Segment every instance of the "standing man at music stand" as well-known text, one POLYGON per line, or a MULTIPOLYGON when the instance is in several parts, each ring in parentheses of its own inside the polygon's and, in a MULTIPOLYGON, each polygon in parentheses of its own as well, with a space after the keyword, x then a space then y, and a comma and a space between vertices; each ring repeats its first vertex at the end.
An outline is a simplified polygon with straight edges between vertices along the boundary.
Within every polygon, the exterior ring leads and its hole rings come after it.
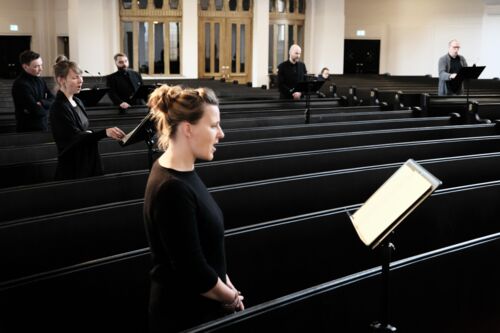
POLYGON ((438 65, 439 78, 438 95, 442 96, 449 95, 458 95, 463 94, 463 85, 460 85, 454 89, 451 84, 451 80, 453 80, 462 67, 467 67, 467 63, 464 57, 458 54, 460 47, 460 42, 454 39, 448 43, 449 48, 448 53, 440 58, 438 65))
POLYGON ((139 87, 143 85, 141 74, 129 68, 129 61, 127 56, 123 53, 118 53, 113 57, 117 68, 117 71, 107 76, 107 86, 110 88, 109 93, 110 98, 115 105, 119 106, 120 113, 124 113, 131 105, 140 105, 144 104, 144 100, 132 98, 134 95, 139 88, 139 87))
POLYGON ((298 82, 305 81, 305 77, 307 73, 306 67, 304 63, 300 62, 301 50, 300 45, 295 44, 290 47, 289 54, 289 59, 278 66, 278 82, 280 94, 280 99, 287 99, 300 100, 302 93, 294 90, 298 82))

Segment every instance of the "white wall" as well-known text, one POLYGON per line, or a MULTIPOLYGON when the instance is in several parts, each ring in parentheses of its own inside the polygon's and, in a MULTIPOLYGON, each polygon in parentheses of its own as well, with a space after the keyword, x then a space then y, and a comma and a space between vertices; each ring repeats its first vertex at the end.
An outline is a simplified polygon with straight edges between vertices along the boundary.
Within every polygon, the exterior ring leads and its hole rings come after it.
POLYGON ((484 4, 482 0, 380 0, 374 1, 348 0, 345 6, 346 19, 345 34, 345 39, 356 39, 356 29, 366 30, 366 36, 361 39, 381 39, 380 73, 388 72, 394 75, 421 75, 430 74, 437 76, 437 62, 439 57, 447 52, 447 44, 449 40, 456 38, 461 42, 461 53, 470 63, 477 62, 480 57, 484 4))
POLYGON ((68 0, 55 0, 54 9, 54 14, 55 32, 56 36, 68 36, 68 0))
POLYGON ((254 8, 252 25, 253 29, 252 42, 252 77, 251 79, 253 87, 259 87, 263 85, 269 86, 269 80, 267 71, 269 59, 268 60, 269 46, 269 0, 258 0, 253 3, 254 8))
POLYGON ((104 75, 114 71, 114 67, 113 54, 119 51, 119 22, 118 3, 114 1, 104 0, 68 0, 68 27, 70 46, 70 58, 78 63, 83 70, 87 70, 92 75, 98 75, 98 73, 104 75))
POLYGON ((483 18, 482 35, 482 47, 480 56, 476 63, 479 65, 487 65, 480 77, 483 78, 487 78, 500 77, 499 48, 500 19, 500 5, 496 5, 494 6, 485 6, 485 13, 483 18))
POLYGON ((0 0, 0 35, 32 36, 31 49, 41 54, 44 64, 43 76, 52 76, 51 65, 56 56, 57 36, 67 36, 67 11, 66 0, 0 0), (17 24, 19 29, 16 33, 9 30, 11 24, 17 24))
POLYGON ((33 0, 18 0, 14 1, 8 0, 0 0, 0 34, 5 35, 31 35, 34 30, 33 0), (9 29, 10 24, 17 24, 20 30, 16 32, 11 32, 9 29))
POLYGON ((182 55, 181 68, 181 75, 186 78, 198 78, 198 15, 197 0, 183 0, 182 7, 183 5, 183 14, 181 30, 182 34, 181 57, 182 55))
POLYGON ((306 19, 305 32, 306 36, 305 40, 304 61, 310 74, 318 74, 323 67, 329 67, 330 73, 343 74, 344 35, 345 20, 344 9, 344 0, 315 0, 306 2, 306 19))

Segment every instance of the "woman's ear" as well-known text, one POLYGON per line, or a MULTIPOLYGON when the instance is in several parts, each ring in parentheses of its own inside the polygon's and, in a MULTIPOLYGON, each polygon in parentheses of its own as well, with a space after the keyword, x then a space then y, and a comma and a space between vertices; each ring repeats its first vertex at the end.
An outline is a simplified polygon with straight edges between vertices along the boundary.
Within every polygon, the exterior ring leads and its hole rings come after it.
POLYGON ((65 80, 65 78, 61 77, 57 77, 56 80, 59 86, 62 87, 65 80))
POLYGON ((182 121, 184 122, 180 123, 180 129, 182 133, 185 137, 190 138, 192 135, 192 128, 190 123, 186 121, 182 121))

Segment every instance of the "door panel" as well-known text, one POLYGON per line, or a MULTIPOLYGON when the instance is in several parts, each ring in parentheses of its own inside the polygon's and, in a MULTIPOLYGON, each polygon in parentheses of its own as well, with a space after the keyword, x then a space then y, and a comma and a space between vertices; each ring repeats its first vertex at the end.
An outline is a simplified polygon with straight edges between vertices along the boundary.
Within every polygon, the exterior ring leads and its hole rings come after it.
POLYGON ((19 57, 20 53, 26 50, 30 49, 31 40, 31 36, 0 36, 0 77, 10 79, 14 78, 21 73, 22 69, 19 61, 19 57))
POLYGON ((199 78, 213 78, 217 79, 224 78, 227 80, 238 80, 239 83, 244 83, 250 80, 251 70, 251 19, 209 18, 200 18, 199 33, 199 78))
POLYGON ((344 74, 379 74, 380 44, 380 40, 360 40, 346 39, 344 45, 344 74))

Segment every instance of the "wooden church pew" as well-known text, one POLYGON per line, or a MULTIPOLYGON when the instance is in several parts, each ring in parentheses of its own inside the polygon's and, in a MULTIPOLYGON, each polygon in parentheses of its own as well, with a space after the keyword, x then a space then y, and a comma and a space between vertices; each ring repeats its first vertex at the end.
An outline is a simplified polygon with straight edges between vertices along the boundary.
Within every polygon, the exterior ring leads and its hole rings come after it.
MULTIPOLYGON (((8 320, 2 322, 5 329, 15 322, 20 325, 15 319, 19 313, 32 312, 34 316, 44 316, 52 327, 59 324, 53 314, 65 314, 70 309, 87 309, 87 311, 70 311, 69 318, 73 321, 81 315, 93 314, 85 321, 93 325, 102 319, 101 305, 110 306, 111 311, 106 312, 107 318, 102 324, 107 325, 115 322, 115 314, 123 314, 122 308, 133 309, 136 313, 131 322, 126 320, 127 324, 137 328, 145 323, 145 305, 147 298, 147 278, 148 254, 143 249, 130 254, 123 255, 116 259, 110 259, 106 258, 57 271, 37 277, 32 277, 0 285, 1 307, 4 311, 9 313, 8 320), (123 289, 131 290, 126 295, 124 300, 123 289), (89 307, 97 299, 99 306, 89 307), (68 293, 69 287, 76 288, 75 292, 68 293), (111 297, 121 292, 122 297, 111 297), (17 310, 23 305, 24 312, 17 310), (25 304, 27 297, 32 301, 25 304)), ((491 288, 496 288, 496 282, 499 276, 494 262, 500 238, 500 234, 496 233, 478 240, 469 241, 465 245, 457 244, 441 251, 421 254, 414 258, 403 259, 393 265, 393 280, 399 281, 396 285, 399 291, 395 303, 405 304, 402 294, 406 295, 409 289, 407 284, 415 280, 415 270, 405 277, 398 272, 411 265, 411 261, 418 263, 435 260, 440 257, 440 253, 444 254, 454 264, 444 267, 441 260, 432 270, 427 264, 421 274, 423 279, 418 291, 429 289, 428 281, 432 281, 436 274, 446 284, 461 282, 460 289, 475 290, 473 286, 482 286, 483 292, 488 292, 489 296, 485 302, 484 296, 475 300, 494 305, 498 309, 498 299, 491 294, 491 288), (464 256, 459 254, 462 250, 476 252, 471 261, 464 261, 464 256), (495 248, 488 246, 486 251, 477 252, 473 248, 495 243, 495 248), (463 271, 457 275, 459 267, 472 274, 466 274, 469 278, 465 280, 463 271), (471 281, 470 277, 477 275, 479 284, 471 281), (491 258, 491 265, 484 264, 485 258, 491 258), (481 272, 491 272, 484 276, 481 272), (473 264, 474 270, 470 269, 473 264)), ((203 330, 210 328, 223 328, 229 323, 231 331, 240 331, 238 322, 246 321, 243 327, 255 329, 264 325, 269 328, 272 323, 283 326, 279 322, 284 319, 275 313, 286 311, 285 317, 289 320, 293 318, 305 318, 301 316, 294 316, 294 303, 307 302, 307 307, 312 307, 311 302, 320 295, 346 286, 353 285, 355 290, 360 290, 359 282, 365 277, 376 277, 380 272, 375 268, 365 273, 361 272, 346 277, 334 278, 335 280, 316 286, 274 299, 269 295, 266 303, 251 307, 245 312, 203 326, 203 330), (261 321, 266 319, 265 324, 261 321)), ((336 256, 335 251, 329 251, 324 248, 304 254, 306 260, 298 261, 300 265, 317 265, 316 271, 325 266, 333 270, 341 266, 335 259, 351 256, 351 259, 355 259, 352 252, 347 251, 338 243, 339 249, 336 256), (316 261, 318 255, 331 256, 326 262, 316 261)), ((254 259, 251 265, 235 262, 235 266, 247 271, 249 281, 258 272, 259 277, 273 279, 273 273, 266 274, 266 270, 248 266, 260 266, 260 260, 254 259)), ((278 283, 268 284, 268 289, 262 290, 260 280, 256 280, 246 295, 251 301, 252 294, 262 295, 273 287, 280 289, 283 277, 277 276, 278 283)), ((293 280, 285 277, 285 281, 290 280, 299 281, 312 275, 309 271, 296 267, 293 280)), ((375 286, 381 282, 374 280, 368 289, 362 293, 365 297, 370 294, 370 299, 378 299, 378 290, 375 286)), ((472 185, 468 188, 469 194, 468 199, 473 200, 476 196, 475 190, 483 191, 489 187, 472 185)), ((328 240, 322 243, 313 238, 310 245, 321 246, 336 244, 323 235, 328 240)), ((358 259, 366 260, 366 257, 371 257, 373 262, 373 254, 366 250, 358 259)), ((444 288, 460 300, 461 295, 456 293, 456 288, 444 288)), ((272 263, 279 267, 285 267, 288 263, 277 260, 272 263)), ((349 326, 359 322, 359 317, 355 316, 349 320, 349 326)), ((339 309, 345 308, 345 303, 334 298, 335 303, 339 303, 339 309)), ((266 255, 280 257, 280 252, 275 254, 272 250, 266 252, 266 255)), ((303 242, 290 242, 290 246, 301 246, 303 242)), ((468 191, 461 189, 448 192, 453 195, 461 191, 468 191)), ((377 309, 376 304, 371 307, 362 306, 363 309, 377 309)), ((293 264, 289 265, 292 270, 297 261, 292 258, 293 264)), ((354 309, 359 309, 359 302, 355 302, 354 309)), ((253 252, 254 256, 262 259, 259 253, 253 252)), ((433 293, 426 293, 427 300, 433 293)), ((418 301, 426 304, 423 297, 418 301)), ((371 320, 376 318, 371 311, 371 320)), ((273 248, 272 241, 277 239, 268 239, 273 248)), ((350 291, 346 296, 354 297, 350 291)), ((342 243, 343 238, 337 235, 342 243)), ((232 273, 233 281, 237 281, 232 273)), ((318 306, 325 302, 319 301, 318 306)), ((438 210, 438 215, 444 210, 438 210)), ((442 302, 442 292, 439 296, 442 302)), ((496 313, 493 307, 491 313, 496 313)), ((35 325, 41 325, 38 320, 35 325)), ((427 214, 434 215, 433 211, 427 214)), ((414 242, 420 241, 417 237, 414 242)), ((470 291, 469 295, 476 294, 470 291)), ((466 299, 464 305, 469 303, 466 299)), ((252 254, 247 248, 247 253, 252 254)), ((408 321, 406 326, 412 322, 408 321)), ((363 324, 368 325, 369 321, 363 324)))
MULTIPOLYGON (((282 126, 271 126, 224 130, 225 134, 223 142, 236 141, 254 139, 263 139, 277 137, 283 137, 301 135, 323 134, 353 131, 399 128, 421 127, 428 126, 448 125, 452 123, 449 117, 431 117, 427 118, 412 118, 373 122, 373 121, 333 123, 328 123, 306 124, 282 126)), ((0 147, 0 158, 1 164, 19 163, 47 159, 57 156, 57 149, 54 142, 23 145, 18 145, 14 147, 0 147)), ((109 139, 99 140, 99 149, 100 153, 105 153, 126 151, 130 150, 147 149, 146 143, 140 142, 124 147, 120 145, 116 141, 109 139)))
MULTIPOLYGON (((432 158, 487 153, 499 151, 500 136, 422 141, 344 148, 285 154, 271 156, 208 162, 197 165, 197 172, 208 187, 268 179, 283 176, 291 176, 299 174, 334 170, 403 161, 411 157, 418 160, 432 158)), ((149 172, 148 170, 139 170, 83 179, 45 183, 36 185, 15 187, 0 189, 0 202, 4 203, 1 220, 5 221, 114 202, 142 198, 149 172), (25 202, 29 202, 29 210, 19 208, 25 202)))
MULTIPOLYGON (((425 331, 448 332, 494 332, 500 324, 498 313, 500 309, 498 282, 500 272, 496 264, 496 255, 500 249, 500 232, 487 236, 406 258, 392 264, 391 273, 391 306, 390 323, 405 332, 417 333, 425 331)), ((265 329, 281 331, 320 331, 369 332, 372 321, 381 320, 380 299, 380 268, 377 267, 305 289, 251 308, 246 311, 191 329, 190 332, 253 332, 265 329)))
MULTIPOLYGON (((0 252, 7 254, 0 263, 4 269, 3 279, 12 279, 136 249, 146 246, 146 241, 142 219, 142 200, 139 199, 36 217, 6 222, 0 224, 0 252)), ((296 216, 311 214, 364 201, 401 163, 306 175, 293 179, 278 179, 209 189, 224 213, 226 229, 247 229, 262 223, 274 223, 278 220, 296 216)), ((440 178, 447 187, 487 181, 499 178, 494 171, 500 162, 500 158, 497 153, 494 158, 474 156, 470 157, 431 160, 422 163, 428 170, 440 178)))
MULTIPOLYGON (((248 157, 259 155, 286 153, 318 149, 326 149, 362 145, 377 144, 428 139, 439 139, 470 136, 495 135, 498 131, 495 124, 480 124, 476 125, 438 126, 427 128, 414 128, 331 134, 284 138, 274 138, 258 140, 250 140, 221 143, 217 145, 216 160, 248 157)), ((0 165, 0 188, 52 181, 58 161, 54 158, 41 161, 0 165)), ((148 168, 148 153, 144 150, 133 150, 128 152, 101 154, 104 173, 113 173, 148 168)))
POLYGON ((483 102, 479 103, 478 101, 474 101, 469 104, 469 112, 480 122, 495 122, 500 120, 500 102, 495 103, 489 102, 491 103, 483 102))

